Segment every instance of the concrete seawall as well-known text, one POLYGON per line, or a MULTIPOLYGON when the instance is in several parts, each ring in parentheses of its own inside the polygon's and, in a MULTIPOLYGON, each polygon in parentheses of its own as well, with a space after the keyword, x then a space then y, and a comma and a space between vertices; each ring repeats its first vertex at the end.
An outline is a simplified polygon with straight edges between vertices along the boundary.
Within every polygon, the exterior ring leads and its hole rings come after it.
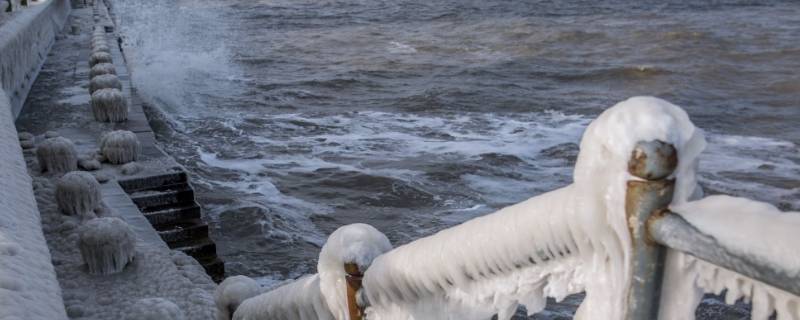
POLYGON ((20 10, 0 26, 0 150, 0 206, 0 319, 67 319, 60 287, 51 260, 51 256, 41 226, 41 219, 33 191, 32 178, 28 175, 14 122, 41 67, 56 37, 64 25, 71 10, 68 0, 52 0, 20 10))
POLYGON ((51 0, 19 10, 10 20, 0 26, 0 89, 4 90, 10 102, 13 118, 18 116, 30 89, 55 40, 56 34, 60 32, 66 22, 71 10, 70 2, 66 0, 51 0))

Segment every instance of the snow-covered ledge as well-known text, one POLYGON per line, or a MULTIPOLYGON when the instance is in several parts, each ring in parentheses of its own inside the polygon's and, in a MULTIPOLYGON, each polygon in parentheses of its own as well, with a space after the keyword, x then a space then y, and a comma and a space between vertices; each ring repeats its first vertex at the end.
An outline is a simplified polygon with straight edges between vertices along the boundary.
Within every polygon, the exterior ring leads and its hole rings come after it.
POLYGON ((0 192, 0 319, 67 319, 60 288, 51 260, 51 256, 42 231, 40 215, 33 192, 32 180, 28 174, 15 127, 10 102, 4 91, 0 89, 0 151, 0 192))
POLYGON ((13 119, 18 116, 30 89, 57 35, 67 21, 71 8, 69 0, 49 0, 37 2, 29 2, 30 6, 14 14, 8 21, 4 21, 0 27, 0 82, 0 89, 4 90, 10 103, 13 119))

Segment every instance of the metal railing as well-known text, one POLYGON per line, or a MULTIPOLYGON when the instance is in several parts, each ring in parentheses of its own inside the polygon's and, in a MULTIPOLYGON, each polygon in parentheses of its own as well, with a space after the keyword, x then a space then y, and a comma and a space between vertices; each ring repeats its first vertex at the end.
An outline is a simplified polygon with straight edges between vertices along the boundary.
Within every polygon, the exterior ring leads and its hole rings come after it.
MULTIPOLYGON (((631 241, 631 281, 627 291, 628 300, 626 320, 649 320, 658 318, 665 259, 668 248, 674 249, 795 295, 800 296, 800 274, 787 274, 751 256, 740 255, 729 251, 712 236, 704 233, 678 214, 669 211, 668 207, 672 201, 676 182, 673 176, 678 164, 678 153, 675 147, 665 142, 656 140, 637 142, 628 163, 628 171, 635 179, 627 181, 624 210, 631 241)), ((361 320, 365 318, 366 301, 359 296, 362 288, 362 278, 368 270, 354 263, 345 263, 342 267, 345 274, 348 315, 351 320, 361 320)))

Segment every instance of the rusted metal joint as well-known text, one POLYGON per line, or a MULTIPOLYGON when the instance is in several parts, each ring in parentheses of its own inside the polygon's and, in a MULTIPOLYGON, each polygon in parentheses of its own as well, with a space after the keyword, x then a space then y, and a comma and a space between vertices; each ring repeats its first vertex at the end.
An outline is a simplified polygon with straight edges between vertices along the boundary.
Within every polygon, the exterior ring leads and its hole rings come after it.
POLYGON ((632 152, 631 157, 628 163, 628 169, 629 173, 637 177, 647 180, 658 180, 663 179, 672 174, 677 167, 678 161, 678 155, 677 151, 673 145, 659 140, 653 140, 651 141, 644 141, 637 143, 632 152))
POLYGON ((356 263, 345 263, 344 268, 346 275, 345 277, 347 289, 346 295, 347 299, 347 303, 350 320, 362 320, 364 317, 364 306, 359 305, 357 297, 359 291, 362 287, 363 273, 360 268, 356 263))

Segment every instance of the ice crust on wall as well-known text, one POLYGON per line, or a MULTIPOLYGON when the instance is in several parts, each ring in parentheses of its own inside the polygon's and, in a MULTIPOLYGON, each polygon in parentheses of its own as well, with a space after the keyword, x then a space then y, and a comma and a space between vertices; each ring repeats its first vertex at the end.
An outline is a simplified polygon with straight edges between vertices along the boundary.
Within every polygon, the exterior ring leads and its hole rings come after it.
MULTIPOLYGON (((797 276, 800 272, 800 258, 797 254, 797 245, 800 241, 800 212, 782 212, 770 204, 736 197, 718 195, 670 207, 672 211, 676 212, 703 233, 711 236, 727 251, 740 256, 750 256, 767 263, 775 270, 797 276)), ((753 303, 752 319, 767 320, 775 311, 778 319, 800 319, 800 298, 782 290, 675 250, 670 250, 667 259, 665 279, 659 319, 666 320, 691 319, 704 293, 722 294, 724 290, 726 303, 731 304, 740 299, 753 303)))
POLYGON ((510 318, 518 304, 525 305, 530 314, 544 309, 545 297, 563 298, 569 294, 585 290, 587 295, 576 315, 576 319, 623 319, 627 309, 627 289, 631 281, 630 260, 630 240, 624 212, 624 200, 627 180, 635 179, 627 173, 627 163, 637 141, 660 140, 675 145, 680 158, 679 165, 674 175, 677 179, 674 203, 683 203, 698 190, 694 176, 698 155, 705 146, 704 138, 682 109, 658 98, 636 97, 624 101, 605 111, 589 125, 583 136, 575 169, 573 184, 412 242, 376 258, 365 274, 364 292, 370 305, 367 311, 369 319, 486 319, 497 313, 501 320, 510 318))
POLYGON ((346 288, 344 263, 356 263, 360 270, 367 270, 374 258, 393 248, 386 236, 373 227, 365 224, 352 224, 341 227, 332 233, 321 250, 318 266, 318 274, 310 275, 268 292, 246 300, 235 312, 234 319, 240 320, 293 319, 298 320, 327 319, 348 320, 349 316, 345 292, 346 288))
POLYGON ((28 175, 14 124, 11 105, 3 90, 0 90, 0 150, 0 162, 2 166, 0 173, 0 214, 0 319, 41 319, 56 320, 67 319, 62 297, 62 292, 56 277, 56 273, 51 262, 51 254, 42 231, 41 219, 34 196, 31 177, 28 175))

